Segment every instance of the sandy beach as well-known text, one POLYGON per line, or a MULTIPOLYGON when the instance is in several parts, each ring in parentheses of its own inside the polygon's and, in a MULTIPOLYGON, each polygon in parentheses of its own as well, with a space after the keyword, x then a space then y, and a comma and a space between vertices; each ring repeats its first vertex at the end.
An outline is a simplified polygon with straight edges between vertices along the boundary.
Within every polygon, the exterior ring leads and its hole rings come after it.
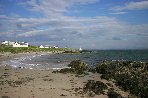
MULTIPOLYGON (((42 70, 28 69, 12 68, 12 67, 7 65, 7 66, 1 64, 0 69, 0 98, 89 98, 89 95, 83 92, 83 88, 85 84, 88 80, 92 80, 101 81, 105 83, 109 83, 112 85, 107 87, 109 88, 113 88, 122 95, 126 97, 128 96, 128 93, 122 91, 117 87, 116 87, 112 81, 108 82, 107 80, 103 80, 101 79, 99 74, 94 74, 90 73, 90 74, 83 77, 76 77, 76 75, 75 74, 65 73, 67 74, 59 73, 51 73, 55 70, 52 69, 48 70, 42 70)), ((13 58, 20 57, 26 55, 32 55, 37 53, 31 53, 33 54, 26 53, 28 54, 1 54, 0 57, 0 62, 4 61, 5 60, 9 60, 13 58)), ((108 98, 107 93, 99 95, 96 95, 92 98, 108 98)))

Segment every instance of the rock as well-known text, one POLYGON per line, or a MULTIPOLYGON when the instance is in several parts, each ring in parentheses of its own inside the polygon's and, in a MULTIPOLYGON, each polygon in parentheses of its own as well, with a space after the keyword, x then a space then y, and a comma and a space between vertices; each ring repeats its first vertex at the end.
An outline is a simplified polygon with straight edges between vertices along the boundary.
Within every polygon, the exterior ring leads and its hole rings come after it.
POLYGON ((104 85, 104 83, 100 81, 88 80, 88 81, 85 85, 83 89, 83 90, 85 93, 89 92, 93 92, 98 95, 103 94, 104 90, 108 88, 106 85, 105 83, 104 85))
POLYGON ((11 98, 7 96, 6 96, 2 96, 2 98, 11 98))
POLYGON ((91 90, 88 94, 89 97, 94 97, 95 95, 96 94, 92 91, 91 90))
POLYGON ((73 61, 67 66, 70 67, 75 73, 80 74, 81 74, 85 71, 86 71, 88 67, 87 66, 87 65, 84 61, 80 60, 77 60, 73 61))
POLYGON ((90 68, 89 67, 88 72, 96 73, 96 68, 90 68))
POLYGON ((68 96, 63 94, 62 94, 59 96, 68 96))
POLYGON ((60 70, 54 71, 51 73, 63 73, 64 74, 69 73, 73 73, 73 70, 69 68, 65 68, 60 70))
POLYGON ((116 92, 112 90, 111 89, 108 93, 108 98, 125 98, 123 97, 119 94, 116 92))
MULTIPOLYGON (((148 88, 148 77, 147 79, 148 75, 147 73, 148 71, 148 64, 144 62, 138 61, 129 61, 121 60, 118 60, 114 61, 104 61, 97 65, 96 67, 96 71, 101 74, 101 79, 111 80, 115 80, 115 84, 122 88, 125 91, 130 91, 130 93, 138 97, 145 98, 147 98, 148 94, 147 92, 148 88)), ((113 93, 114 95, 112 96, 117 95, 114 92, 111 92, 111 94, 113 93)))
POLYGON ((74 60, 76 61, 72 61, 68 66, 70 68, 65 68, 58 71, 57 69, 57 71, 53 71, 53 73, 66 73, 64 74, 68 73, 72 73, 81 74, 86 73, 83 71, 86 71, 88 67, 87 68, 87 64, 83 61, 79 60, 74 60))

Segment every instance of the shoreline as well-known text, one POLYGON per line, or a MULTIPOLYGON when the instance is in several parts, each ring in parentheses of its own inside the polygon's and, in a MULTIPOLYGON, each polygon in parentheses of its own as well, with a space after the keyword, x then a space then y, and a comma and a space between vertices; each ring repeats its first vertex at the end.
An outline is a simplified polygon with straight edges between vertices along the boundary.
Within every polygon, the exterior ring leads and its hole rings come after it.
MULTIPOLYGON (((41 70, 27 69, 23 69, 13 68, 9 66, 3 67, 1 65, 0 70, 0 97, 4 96, 8 96, 8 98, 64 98, 62 97, 69 98, 89 98, 89 96, 88 95, 83 93, 83 87, 85 83, 89 80, 92 80, 101 81, 105 83, 109 83, 114 86, 113 87, 114 89, 127 98, 128 95, 129 94, 122 91, 117 87, 115 86, 113 82, 109 82, 106 80, 102 80, 98 74, 91 74, 84 77, 76 77, 75 74, 71 74, 69 73, 65 74, 61 73, 53 73, 52 74, 53 70, 41 70)), ((102 95, 96 95, 92 98, 107 98, 109 97, 105 94, 100 94, 102 95)))
MULTIPOLYGON (((6 65, 10 66, 14 68, 27 69, 43 70, 51 70, 49 69, 58 70, 63 68, 67 68, 67 66, 59 67, 57 67, 57 68, 51 65, 52 66, 47 67, 43 67, 41 66, 45 64, 41 64, 37 63, 37 64, 32 63, 34 64, 30 63, 25 63, 24 60, 28 60, 30 61, 34 58, 46 55, 48 56, 49 55, 61 54, 61 52, 32 52, 28 53, 28 52, 26 53, 19 53, 15 54, 11 53, 0 53, 0 66, 6 66, 6 65)), ((59 63, 58 60, 57 63, 59 63)), ((62 63, 61 64, 62 66, 62 63)))
POLYGON ((6 52, 4 53, 0 53, 0 64, 1 66, 1 62, 14 59, 16 58, 28 56, 40 55, 44 55, 47 54, 45 55, 52 54, 57 54, 61 52, 30 52, 16 53, 6 52))
MULTIPOLYGON (((87 75, 83 77, 76 77, 76 74, 66 73, 67 74, 59 73, 51 73, 55 70, 54 69, 46 70, 26 69, 14 68, 10 66, 5 66, 0 66, 0 97, 4 96, 8 96, 5 98, 64 98, 62 97, 69 98, 89 98, 88 94, 84 94, 83 91, 83 87, 85 83, 89 80, 92 80, 101 81, 105 83, 109 83, 112 84, 114 89, 127 98, 128 94, 128 93, 122 91, 112 82, 102 79, 101 79, 99 74, 93 74, 87 75)), ((0 56, 0 60, 2 61, 5 60, 9 60, 13 58, 30 55, 36 55, 36 53, 37 52, 33 53, 29 53, 9 54, 5 54, 2 56, 0 56)), ((109 97, 105 94, 100 94, 102 95, 96 95, 92 98, 107 98, 109 97)), ((38 54, 42 54, 45 52, 39 52, 38 54)))

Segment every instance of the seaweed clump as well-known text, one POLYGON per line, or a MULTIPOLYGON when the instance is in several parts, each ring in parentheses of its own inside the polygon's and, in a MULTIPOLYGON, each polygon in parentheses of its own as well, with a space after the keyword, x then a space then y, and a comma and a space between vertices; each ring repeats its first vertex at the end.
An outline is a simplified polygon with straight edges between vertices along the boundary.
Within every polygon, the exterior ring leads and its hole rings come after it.
POLYGON ((132 94, 137 96, 139 98, 147 98, 148 96, 148 92, 147 94, 148 88, 148 63, 143 62, 131 61, 127 61, 119 60, 117 61, 104 61, 97 65, 96 67, 96 71, 101 74, 102 74, 101 78, 103 79, 110 80, 115 80, 115 84, 121 87, 124 91, 128 91, 132 94))
POLYGON ((79 74, 83 74, 84 72, 85 71, 86 71, 88 67, 87 66, 87 65, 84 61, 80 60, 75 60, 73 61, 67 66, 70 67, 71 70, 75 73, 79 74))
POLYGON ((100 81, 88 80, 88 81, 85 85, 83 89, 84 92, 87 93, 92 93, 88 95, 92 95, 94 93, 98 95, 103 94, 104 94, 105 90, 108 89, 107 85, 100 81))
POLYGON ((123 97, 118 93, 112 90, 109 90, 107 94, 108 96, 108 98, 125 98, 123 97))
POLYGON ((69 64, 68 65, 69 68, 65 68, 58 71, 53 71, 53 73, 65 73, 63 74, 69 73, 82 74, 84 74, 87 69, 88 68, 86 63, 84 61, 80 60, 75 60, 73 61, 69 64))
POLYGON ((2 98, 11 98, 7 96, 6 96, 2 96, 2 98))

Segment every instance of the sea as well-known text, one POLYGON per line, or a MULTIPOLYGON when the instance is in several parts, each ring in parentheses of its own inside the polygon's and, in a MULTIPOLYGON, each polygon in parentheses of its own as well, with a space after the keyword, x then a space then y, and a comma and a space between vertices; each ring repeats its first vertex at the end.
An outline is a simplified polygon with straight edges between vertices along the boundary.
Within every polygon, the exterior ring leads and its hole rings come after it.
POLYGON ((47 70, 50 69, 56 69, 67 68, 67 66, 71 61, 76 60, 81 60, 85 61, 88 65, 93 67, 99 63, 104 60, 121 60, 132 61, 136 61, 147 62, 148 64, 148 50, 88 50, 90 51, 86 51, 79 54, 72 54, 68 53, 58 54, 45 54, 47 53, 33 55, 29 56, 24 56, 17 58, 15 58, 11 60, 3 61, 2 63, 6 65, 10 65, 10 66, 18 68, 35 69, 47 70))

